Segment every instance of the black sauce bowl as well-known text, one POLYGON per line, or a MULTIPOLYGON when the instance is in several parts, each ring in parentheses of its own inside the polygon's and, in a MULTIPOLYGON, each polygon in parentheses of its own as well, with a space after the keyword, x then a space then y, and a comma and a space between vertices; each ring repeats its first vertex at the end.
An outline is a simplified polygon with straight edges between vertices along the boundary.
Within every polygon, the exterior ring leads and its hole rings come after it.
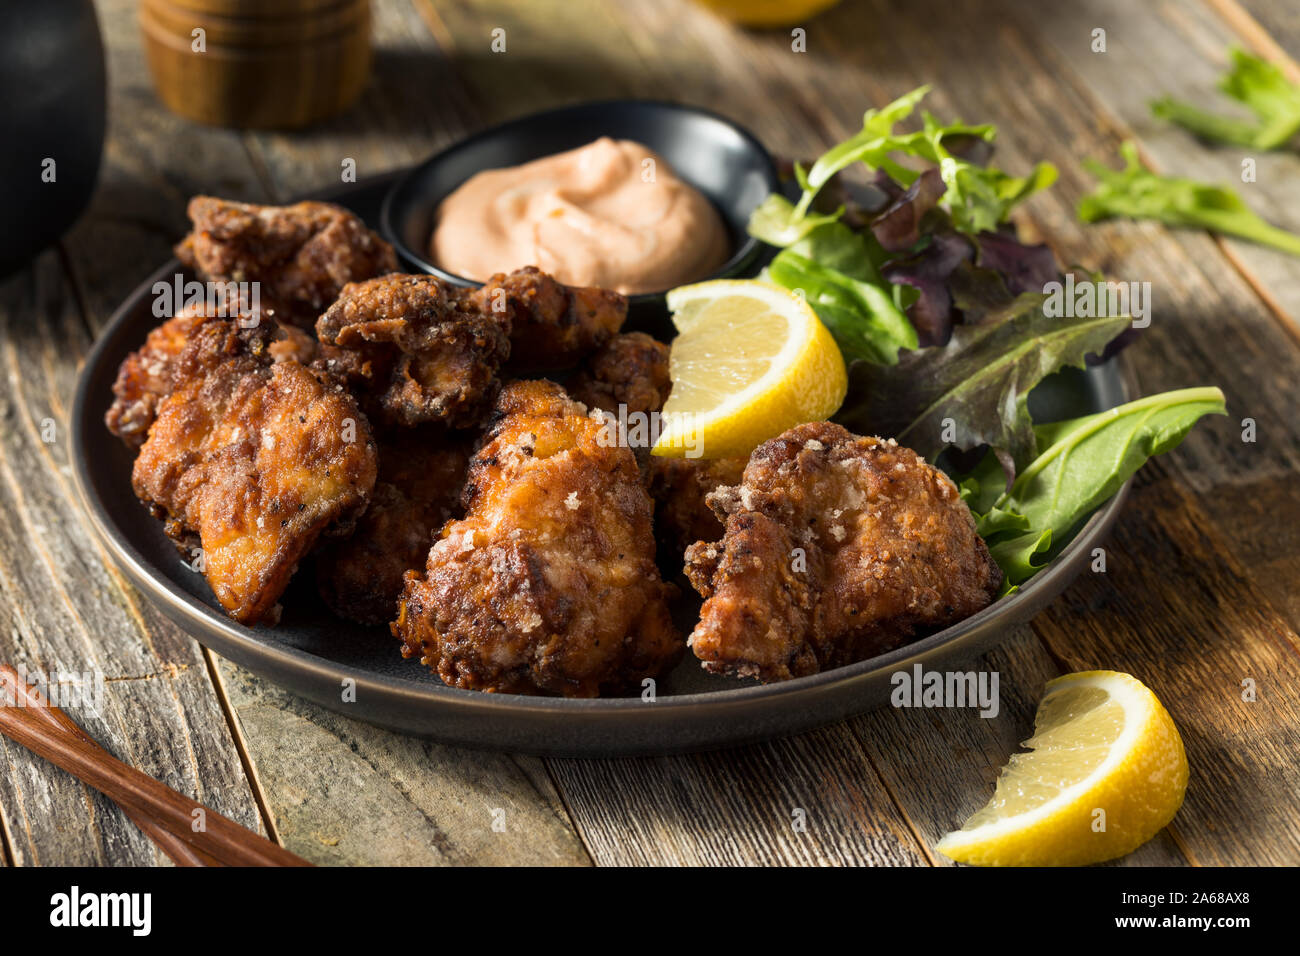
MULTIPOLYGON (((703 109, 659 101, 615 100, 577 104, 519 118, 490 128, 457 143, 419 164, 395 183, 383 202, 380 220, 382 235, 393 244, 410 269, 430 273, 458 286, 475 287, 482 283, 447 272, 429 260, 428 250, 437 208, 442 200, 474 174, 483 170, 513 166, 583 146, 603 136, 639 142, 663 158, 677 176, 707 197, 719 213, 729 233, 731 256, 709 278, 741 277, 755 274, 771 250, 745 233, 750 214, 769 193, 779 190, 778 172, 771 156, 754 136, 732 121, 703 109)), ((665 339, 672 335, 663 291, 631 295, 628 328, 638 328, 665 339)))

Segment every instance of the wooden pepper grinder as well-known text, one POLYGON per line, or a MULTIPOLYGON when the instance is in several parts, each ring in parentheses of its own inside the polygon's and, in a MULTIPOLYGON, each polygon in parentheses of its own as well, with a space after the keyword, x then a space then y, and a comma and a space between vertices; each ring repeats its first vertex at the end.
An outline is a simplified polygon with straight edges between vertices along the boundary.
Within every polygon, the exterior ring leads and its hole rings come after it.
POLYGON ((159 97, 172 112, 205 124, 249 128, 299 128, 338 113, 354 102, 364 85, 370 66, 369 0, 141 0, 140 19, 148 62, 159 97))

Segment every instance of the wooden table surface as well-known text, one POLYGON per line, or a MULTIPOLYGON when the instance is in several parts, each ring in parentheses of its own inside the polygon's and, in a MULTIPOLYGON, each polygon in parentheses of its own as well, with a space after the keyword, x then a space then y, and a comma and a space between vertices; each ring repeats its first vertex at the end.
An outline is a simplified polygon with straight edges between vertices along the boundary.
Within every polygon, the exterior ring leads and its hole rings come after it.
MULTIPOLYGON (((789 32, 743 33, 686 2, 377 0, 374 13, 376 64, 363 100, 343 116, 303 134, 244 133, 199 127, 166 113, 153 93, 130 0, 102 0, 99 9, 110 61, 110 125, 101 180, 91 210, 60 244, 0 285, 0 659, 45 670, 100 670, 108 676, 103 712, 77 718, 118 757, 320 864, 509 864, 764 863, 948 865, 933 843, 986 801, 1000 766, 1029 731, 1044 681, 1062 672, 1103 667, 1133 673, 1159 693, 1182 731, 1192 770, 1185 804, 1171 827, 1120 864, 1300 864, 1300 493, 1300 261, 1244 243, 1129 221, 1082 227, 1072 209, 1089 185, 1085 156, 1116 163, 1119 142, 1134 137, 1155 169, 1234 184, 1251 205, 1285 228, 1300 232, 1300 157, 1294 151, 1257 155, 1258 181, 1240 185, 1241 150, 1208 147, 1149 115, 1146 101, 1162 93, 1209 100, 1231 43, 1273 57, 1300 80, 1300 14, 1285 0, 1074 0, 851 0, 807 24, 806 53, 792 52, 789 32), (1180 449, 1144 469, 1108 548, 1105 574, 1085 574, 1066 594, 979 664, 1001 673, 1001 713, 989 720, 965 710, 883 710, 791 739, 705 755, 607 761, 548 759, 472 751, 395 735, 317 708, 211 654, 161 616, 123 579, 89 529, 71 485, 65 423, 81 359, 117 303, 163 260, 185 228, 184 202, 198 191, 268 203, 337 182, 348 157, 362 176, 406 165, 488 124, 557 104, 610 95, 670 98, 714 108, 750 126, 775 153, 811 157, 858 126, 862 111, 928 81, 936 114, 999 124, 999 164, 1016 173, 1045 158, 1060 168, 1060 182, 1016 214, 1024 235, 1051 243, 1062 260, 1153 285, 1153 323, 1129 354, 1142 393, 1216 383, 1227 393, 1230 417, 1204 420, 1180 449), (507 52, 491 52, 492 29, 506 29, 507 52), (1093 29, 1106 30, 1106 52, 1090 51, 1093 29), (52 443, 42 440, 45 419, 59 423, 52 443), (1258 440, 1241 440, 1248 417, 1258 440)), ((165 859, 113 804, 30 753, 0 737, 0 861, 15 865, 166 863, 165 859)))

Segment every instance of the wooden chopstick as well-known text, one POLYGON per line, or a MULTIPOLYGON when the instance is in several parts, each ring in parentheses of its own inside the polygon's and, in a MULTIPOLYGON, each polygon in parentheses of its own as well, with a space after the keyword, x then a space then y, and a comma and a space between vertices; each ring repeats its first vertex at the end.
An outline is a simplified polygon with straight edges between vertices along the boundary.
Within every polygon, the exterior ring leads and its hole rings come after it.
POLYGON ((9 666, 0 663, 0 689, 10 684, 16 706, 0 706, 0 732, 111 797, 159 848, 181 866, 311 866, 307 861, 116 759, 91 738, 59 708, 51 706, 9 666), (195 833, 193 811, 202 809, 205 829, 195 833))
MULTIPOLYGON (((129 818, 161 849, 179 866, 223 866, 219 859, 204 851, 190 845, 154 823, 147 817, 137 812, 123 808, 129 818)), ((83 739, 92 746, 98 746, 66 713, 59 708, 46 705, 31 707, 32 715, 51 722, 55 730, 61 729, 72 736, 83 739)), ((0 683, 9 683, 8 671, 0 664, 0 683)), ((34 695, 28 693, 24 698, 24 705, 31 701, 34 695)), ((17 675, 13 677, 15 687, 17 675)))

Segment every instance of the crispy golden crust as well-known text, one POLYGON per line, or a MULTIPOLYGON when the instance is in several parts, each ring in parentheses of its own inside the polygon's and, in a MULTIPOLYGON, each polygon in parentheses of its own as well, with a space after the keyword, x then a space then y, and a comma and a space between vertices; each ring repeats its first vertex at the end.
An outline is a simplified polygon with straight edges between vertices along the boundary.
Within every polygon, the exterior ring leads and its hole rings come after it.
POLYGON ((142 348, 127 356, 120 366, 113 388, 115 399, 105 415, 105 425, 131 448, 139 448, 144 442, 156 416, 157 406, 171 392, 173 364, 185 347, 194 328, 205 319, 201 310, 185 310, 150 331, 142 348))
POLYGON ((386 625, 393 619, 406 570, 422 568, 436 533, 448 519, 457 514, 471 451, 471 441, 428 427, 395 432, 379 439, 379 473, 372 499, 350 537, 330 542, 318 551, 316 561, 318 587, 323 600, 336 615, 368 625, 386 625))
POLYGON ((671 388, 669 372, 669 347, 642 332, 618 334, 585 361, 581 369, 565 382, 566 391, 576 400, 592 408, 598 408, 617 413, 622 405, 629 412, 651 413, 661 410, 671 388))
POLYGON ((436 277, 396 274, 346 286, 339 297, 320 318, 315 326, 327 368, 365 398, 369 410, 387 424, 406 427, 439 422, 454 427, 471 427, 483 417, 499 387, 497 371, 509 355, 509 318, 476 310, 463 290, 442 284, 436 277))
POLYGON ((654 562, 650 499, 641 486, 633 456, 626 448, 612 446, 602 423, 587 415, 552 382, 522 381, 507 385, 497 402, 497 415, 485 442, 472 461, 465 493, 466 518, 447 523, 429 554, 426 574, 408 573, 392 633, 404 641, 404 655, 418 657, 453 686, 491 691, 588 697, 636 689, 642 679, 662 674, 680 659, 684 645, 672 625, 666 601, 674 590, 662 581, 654 562))
POLYGON ((689 643, 706 670, 773 681, 815 673, 882 653, 928 631, 951 625, 990 604, 1002 579, 952 481, 910 451, 891 441, 855 436, 836 424, 818 422, 799 426, 755 449, 739 486, 722 488, 710 495, 710 503, 727 522, 720 542, 699 541, 687 550, 686 574, 706 600, 689 643))
POLYGON ((241 203, 199 195, 191 200, 187 209, 194 229, 175 249, 179 259, 206 279, 225 282, 257 281, 265 304, 276 303, 288 313, 282 317, 297 325, 310 326, 322 310, 337 297, 345 284, 396 271, 397 261, 393 249, 355 215, 338 206, 321 202, 304 202, 282 207, 241 203))
POLYGON ((195 327, 174 368, 174 389, 159 405, 156 419, 137 458, 132 477, 136 494, 167 522, 168 533, 184 543, 196 535, 202 547, 206 577, 221 605, 241 623, 274 622, 278 617, 278 599, 298 563, 325 529, 351 518, 365 506, 376 479, 376 455, 368 423, 348 394, 295 361, 272 363, 262 331, 242 331, 225 319, 210 319, 195 327))
POLYGON ((479 311, 509 318, 511 330, 511 367, 526 370, 554 370, 574 367, 586 356, 606 344, 622 326, 627 314, 628 301, 623 295, 598 288, 565 286, 535 267, 529 266, 508 274, 495 274, 472 296, 479 311))
MULTIPOLYGON (((113 389, 115 399, 105 416, 105 425, 131 448, 138 449, 144 442, 160 403, 172 391, 175 365, 196 327, 217 314, 205 306, 186 307, 151 331, 142 347, 129 355, 121 364, 113 389)), ((263 333, 248 339, 266 346, 272 358, 277 361, 292 359, 308 365, 316 356, 316 340, 303 330, 271 320, 265 314, 254 312, 241 301, 236 315, 224 321, 242 324, 246 329, 261 328, 263 333)))
POLYGON ((722 536, 724 527, 706 501, 706 496, 720 487, 739 483, 748 460, 744 458, 700 459, 652 457, 649 464, 648 489, 656 503, 655 520, 656 534, 662 542, 680 556, 693 541, 716 540, 722 536))
POLYGON ((268 346, 269 352, 275 361, 294 361, 303 365, 311 365, 319 356, 319 344, 311 332, 291 325, 281 324, 278 328, 278 335, 268 346))

